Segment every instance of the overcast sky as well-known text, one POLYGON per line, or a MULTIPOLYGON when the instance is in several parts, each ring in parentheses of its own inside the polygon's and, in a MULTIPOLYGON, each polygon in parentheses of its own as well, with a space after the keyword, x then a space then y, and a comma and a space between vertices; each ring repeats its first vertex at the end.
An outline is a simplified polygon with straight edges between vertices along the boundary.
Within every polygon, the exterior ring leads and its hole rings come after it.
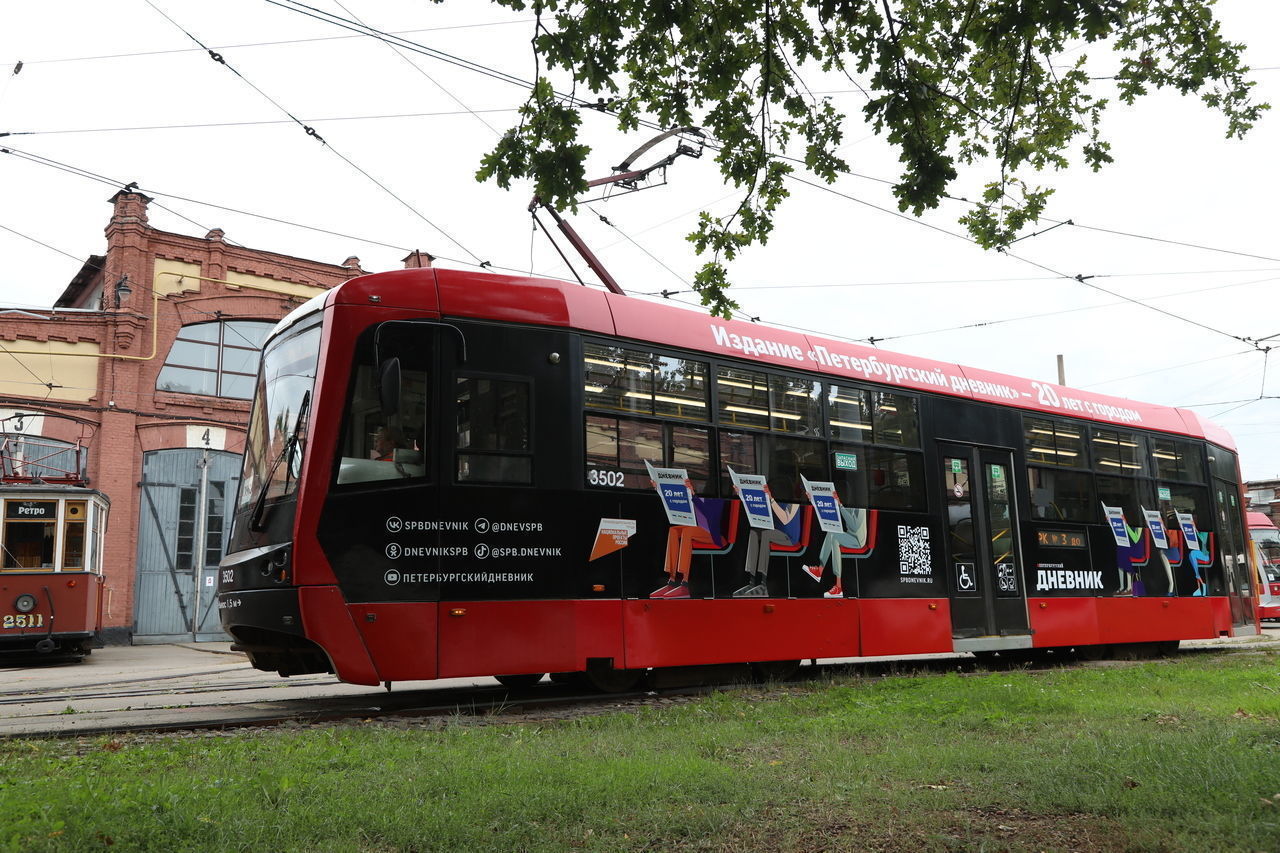
MULTIPOLYGON (((0 3, 0 131, 13 154, 0 157, 0 303, 49 307, 89 254, 104 252, 109 196, 130 180, 154 197, 152 225, 200 237, 216 226, 238 244, 337 263, 356 254, 367 271, 393 269, 415 247, 438 255, 440 265, 465 267, 482 261, 524 272, 570 277, 546 238, 531 229, 527 185, 507 191, 474 182, 474 171, 525 96, 519 86, 435 58, 399 56, 385 45, 261 0, 70 2, 0 3), (222 55, 239 76, 198 48, 183 29, 222 55), (309 138, 282 110, 312 125, 330 147, 309 138)), ((881 338, 883 348, 1054 382, 1057 354, 1065 356, 1067 384, 1121 397, 1193 408, 1234 433, 1247 480, 1280 476, 1280 400, 1280 367, 1239 339, 1280 334, 1280 247, 1276 237, 1280 105, 1241 142, 1225 138, 1225 121, 1195 100, 1166 95, 1110 110, 1104 131, 1117 162, 1096 175, 1083 169, 1045 177, 1058 187, 1046 216, 1074 222, 1016 244, 1012 258, 981 250, 959 236, 963 206, 952 202, 919 222, 899 217, 885 180, 896 178, 894 156, 858 119, 863 96, 846 82, 813 76, 808 81, 852 115, 842 153, 860 177, 844 177, 831 192, 794 183, 769 245, 748 251, 730 270, 744 314, 849 339, 881 338)), ((685 240, 699 210, 725 211, 739 197, 721 181, 709 156, 672 165, 667 185, 584 207, 574 222, 627 291, 685 291, 700 262, 685 240)), ((343 1, 351 16, 485 68, 524 79, 532 76, 531 19, 481 3, 343 1)), ((1259 99, 1280 104, 1280 5, 1252 0, 1223 0, 1218 7, 1227 37, 1248 43, 1259 99)), ((602 176, 653 133, 621 134, 606 115, 584 115, 590 177, 602 176)), ((1092 74, 1106 76, 1117 64, 1100 49, 1090 52, 1092 74)), ((952 193, 976 198, 976 176, 952 193)), ((349 17, 339 4, 318 0, 313 5, 349 17)))

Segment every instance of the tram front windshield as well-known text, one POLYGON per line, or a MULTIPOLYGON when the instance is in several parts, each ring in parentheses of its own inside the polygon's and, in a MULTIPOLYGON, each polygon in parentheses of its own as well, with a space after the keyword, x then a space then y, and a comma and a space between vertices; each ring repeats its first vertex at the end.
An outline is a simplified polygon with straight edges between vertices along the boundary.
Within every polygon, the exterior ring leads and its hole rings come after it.
POLYGON ((233 533, 233 549, 247 544, 245 537, 262 528, 263 516, 269 505, 293 494, 297 488, 299 471, 307 437, 308 417, 319 355, 321 327, 318 321, 303 328, 289 332, 268 342, 264 350, 250 417, 233 533))
POLYGON ((1253 540, 1256 545, 1265 577, 1268 582, 1275 582, 1280 581, 1280 530, 1273 528, 1253 528, 1250 532, 1253 540))

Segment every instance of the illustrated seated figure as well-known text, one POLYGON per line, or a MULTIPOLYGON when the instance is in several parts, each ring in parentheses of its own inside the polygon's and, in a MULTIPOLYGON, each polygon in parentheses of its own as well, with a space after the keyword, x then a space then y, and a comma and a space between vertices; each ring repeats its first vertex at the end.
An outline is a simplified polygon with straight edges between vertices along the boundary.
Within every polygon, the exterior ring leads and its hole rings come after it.
MULTIPOLYGON (((665 551, 663 569, 668 575, 667 583, 650 594, 649 598, 664 598, 677 599, 690 597, 689 583, 692 554, 695 543, 707 543, 718 547, 724 545, 723 519, 726 502, 722 500, 704 498, 693 495, 692 504, 697 525, 674 525, 669 529, 665 551)), ((693 485, 689 481, 687 485, 692 493, 693 485)))
POLYGON ((842 557, 841 548, 860 549, 866 547, 868 527, 868 511, 864 509, 854 509, 840 505, 839 510, 844 530, 840 533, 828 532, 825 536, 820 553, 820 560, 817 565, 804 567, 805 572, 820 583, 824 575, 826 566, 830 564, 836 579, 834 585, 823 594, 828 598, 840 598, 844 596, 842 585, 842 557))
POLYGON ((802 527, 802 504, 780 503, 774 499, 772 491, 766 488, 774 525, 772 529, 751 527, 748 538, 745 567, 747 583, 733 592, 733 597, 768 597, 767 580, 770 556, 770 545, 775 544, 793 546, 800 542, 802 527))
POLYGON ((1116 555, 1119 586, 1116 595, 1141 597, 1146 595, 1145 585, 1142 579, 1139 566, 1144 564, 1149 560, 1150 554, 1147 539, 1149 535, 1145 526, 1135 528, 1129 524, 1126 517, 1124 521, 1127 544, 1116 543, 1116 555))
MULTIPOLYGON (((1212 562, 1212 557, 1206 546, 1202 547, 1199 543, 1184 535, 1183 539, 1188 560, 1193 571, 1196 585, 1196 589, 1190 594, 1194 596, 1207 596, 1209 592, 1207 572, 1205 571, 1212 562)), ((1210 539, 1213 534, 1200 534, 1210 539)))

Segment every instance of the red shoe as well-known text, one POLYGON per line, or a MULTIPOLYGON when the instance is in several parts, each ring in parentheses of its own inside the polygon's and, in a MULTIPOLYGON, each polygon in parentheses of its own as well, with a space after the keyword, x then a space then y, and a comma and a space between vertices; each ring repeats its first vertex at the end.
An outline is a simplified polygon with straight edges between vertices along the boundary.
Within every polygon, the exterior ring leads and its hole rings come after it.
POLYGON ((650 593, 648 598, 662 598, 667 596, 671 592, 675 590, 678 586, 674 581, 670 581, 664 586, 650 593))
POLYGON ((689 588, 687 583, 681 583, 675 587, 672 591, 662 596, 666 599, 690 599, 690 595, 689 588))
POLYGON ((824 593, 824 598, 843 598, 844 596, 840 580, 837 580, 835 585, 824 593))
POLYGON ((821 582, 824 567, 820 565, 818 566, 807 566, 802 566, 805 573, 809 575, 814 581, 821 582))

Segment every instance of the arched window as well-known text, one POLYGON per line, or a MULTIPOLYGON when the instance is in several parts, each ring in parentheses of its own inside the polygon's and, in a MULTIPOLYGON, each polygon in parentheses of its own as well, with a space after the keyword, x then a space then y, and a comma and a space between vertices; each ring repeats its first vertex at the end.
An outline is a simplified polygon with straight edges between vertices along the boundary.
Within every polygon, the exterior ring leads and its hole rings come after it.
POLYGON ((202 323, 184 326, 178 334, 157 380, 157 390, 245 399, 252 398, 262 343, 274 324, 268 321, 239 320, 202 323))

